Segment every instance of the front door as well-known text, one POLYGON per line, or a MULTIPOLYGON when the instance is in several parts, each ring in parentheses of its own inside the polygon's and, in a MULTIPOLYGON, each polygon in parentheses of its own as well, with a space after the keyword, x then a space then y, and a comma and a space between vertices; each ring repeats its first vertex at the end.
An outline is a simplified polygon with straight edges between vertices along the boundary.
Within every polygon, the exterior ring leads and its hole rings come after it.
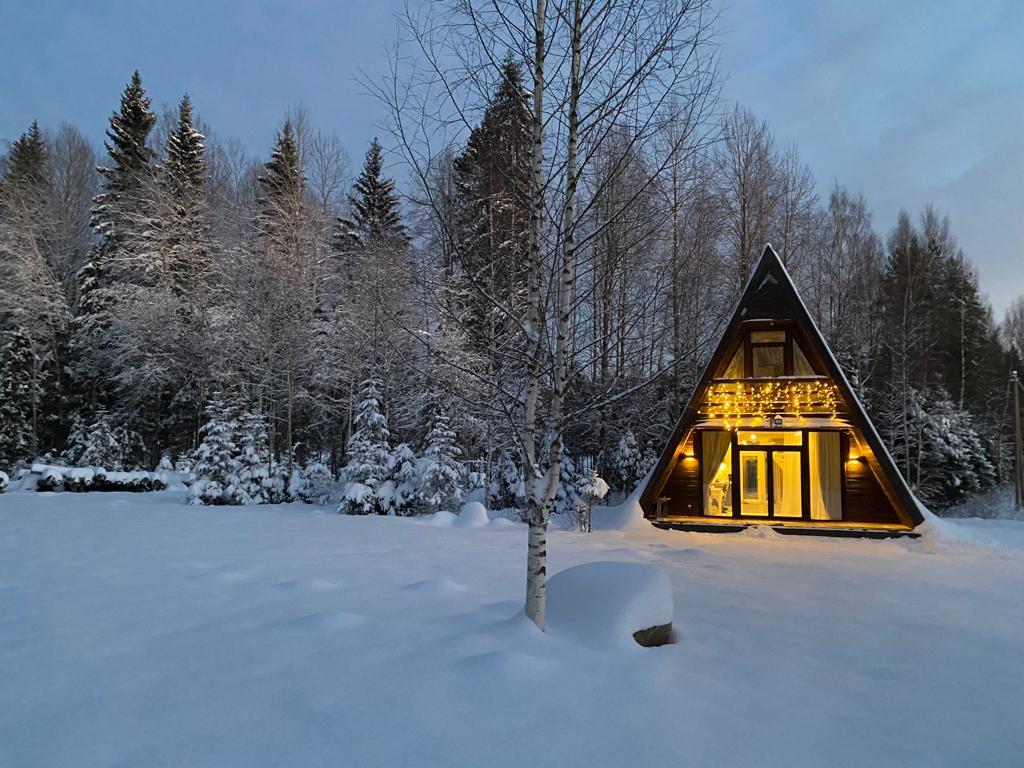
POLYGON ((798 431, 752 431, 738 433, 735 444, 736 460, 734 480, 738 491, 737 498, 738 515, 742 517, 801 518, 803 514, 802 472, 803 434, 798 431))

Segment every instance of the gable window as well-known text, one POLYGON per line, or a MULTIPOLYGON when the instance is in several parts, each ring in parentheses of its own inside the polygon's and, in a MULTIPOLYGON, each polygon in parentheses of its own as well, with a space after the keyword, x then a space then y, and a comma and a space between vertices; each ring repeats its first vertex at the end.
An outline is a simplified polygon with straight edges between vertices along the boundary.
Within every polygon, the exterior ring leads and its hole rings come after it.
POLYGON ((752 330, 741 336, 739 344, 725 369, 721 372, 720 377, 726 379, 761 378, 778 378, 796 376, 814 376, 816 372, 790 329, 770 329, 768 330, 752 330))

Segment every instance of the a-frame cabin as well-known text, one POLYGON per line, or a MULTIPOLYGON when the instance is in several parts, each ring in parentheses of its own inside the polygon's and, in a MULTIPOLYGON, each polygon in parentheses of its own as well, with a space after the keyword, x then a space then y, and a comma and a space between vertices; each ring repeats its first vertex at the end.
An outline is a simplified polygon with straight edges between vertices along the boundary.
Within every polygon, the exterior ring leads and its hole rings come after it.
POLYGON ((924 519, 913 496, 800 297, 778 254, 768 245, 754 269, 725 332, 702 375, 640 498, 645 516, 658 526, 704 530, 732 530, 754 524, 769 524, 781 531, 865 535, 896 535, 911 530, 924 519))

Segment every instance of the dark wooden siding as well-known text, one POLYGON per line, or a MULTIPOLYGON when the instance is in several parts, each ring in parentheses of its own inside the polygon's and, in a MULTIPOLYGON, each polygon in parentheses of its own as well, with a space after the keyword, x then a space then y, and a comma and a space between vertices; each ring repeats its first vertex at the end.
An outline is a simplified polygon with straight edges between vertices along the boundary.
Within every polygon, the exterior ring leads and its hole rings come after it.
POLYGON ((846 461, 845 468, 845 499, 844 520, 855 523, 900 523, 900 519, 889 501, 866 460, 846 461))
POLYGON ((694 459, 677 459, 671 468, 669 477, 661 495, 669 498, 663 509, 663 514, 675 516, 692 516, 701 514, 701 485, 699 475, 699 462, 694 459))

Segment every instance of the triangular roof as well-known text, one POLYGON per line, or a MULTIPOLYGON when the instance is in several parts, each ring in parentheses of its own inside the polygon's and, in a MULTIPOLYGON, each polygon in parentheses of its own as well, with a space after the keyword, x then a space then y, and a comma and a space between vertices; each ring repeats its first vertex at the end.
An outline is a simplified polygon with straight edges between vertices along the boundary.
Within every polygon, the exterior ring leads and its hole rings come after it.
POLYGON ((678 447, 686 438, 697 419, 703 396, 739 331, 740 323, 749 320, 793 320, 800 326, 811 353, 818 359, 846 403, 850 422, 870 447, 869 465, 900 518, 913 527, 924 521, 916 500, 839 364, 806 307, 780 258, 771 245, 767 245, 754 268, 737 304, 730 321, 681 414, 676 427, 649 479, 641 498, 643 509, 651 509, 656 495, 663 486, 678 447))

